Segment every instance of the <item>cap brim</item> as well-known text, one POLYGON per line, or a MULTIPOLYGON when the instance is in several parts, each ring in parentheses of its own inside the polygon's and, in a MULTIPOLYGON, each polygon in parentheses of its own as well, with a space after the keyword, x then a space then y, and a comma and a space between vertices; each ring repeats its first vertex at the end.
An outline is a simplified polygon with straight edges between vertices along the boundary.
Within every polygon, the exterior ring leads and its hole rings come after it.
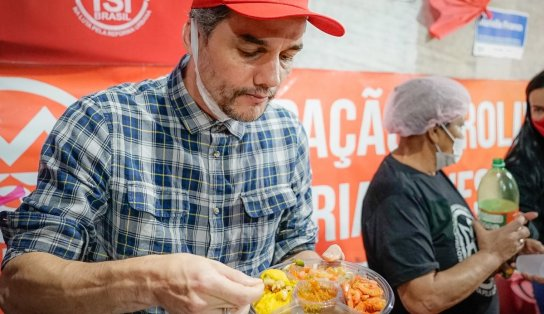
POLYGON ((337 21, 329 17, 301 8, 289 5, 274 3, 227 3, 226 6, 237 13, 255 19, 272 19, 294 17, 308 17, 308 21, 315 26, 315 27, 328 34, 339 37, 345 34, 345 28, 337 21))

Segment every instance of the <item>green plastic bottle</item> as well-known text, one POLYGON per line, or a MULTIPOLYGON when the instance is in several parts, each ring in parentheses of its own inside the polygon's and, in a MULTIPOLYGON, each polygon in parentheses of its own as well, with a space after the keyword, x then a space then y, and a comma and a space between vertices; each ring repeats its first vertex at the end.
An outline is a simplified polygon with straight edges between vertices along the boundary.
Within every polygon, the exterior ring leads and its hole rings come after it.
POLYGON ((504 159, 496 158, 493 161, 492 167, 484 176, 481 180, 478 187, 478 198, 479 218, 481 223, 488 229, 497 229, 512 221, 519 210, 519 191, 518 186, 513 176, 505 167, 504 159))

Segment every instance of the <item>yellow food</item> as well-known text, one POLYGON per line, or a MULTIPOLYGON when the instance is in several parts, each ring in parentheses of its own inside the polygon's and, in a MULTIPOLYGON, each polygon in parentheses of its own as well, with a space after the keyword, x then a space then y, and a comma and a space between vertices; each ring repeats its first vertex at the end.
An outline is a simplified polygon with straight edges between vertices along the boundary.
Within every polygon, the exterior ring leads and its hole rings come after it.
POLYGON ((287 305, 291 302, 293 289, 297 281, 290 281, 287 277, 286 273, 278 269, 268 269, 263 272, 260 277, 264 281, 265 289, 263 296, 258 301, 252 304, 257 314, 268 314, 281 307, 287 305))

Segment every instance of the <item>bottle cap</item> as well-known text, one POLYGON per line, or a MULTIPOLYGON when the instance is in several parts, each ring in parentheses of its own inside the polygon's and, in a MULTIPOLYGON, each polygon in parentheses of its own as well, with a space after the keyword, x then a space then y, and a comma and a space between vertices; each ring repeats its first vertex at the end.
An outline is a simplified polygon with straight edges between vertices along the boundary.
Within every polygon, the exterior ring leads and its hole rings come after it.
POLYGON ((495 168, 505 168, 505 163, 503 159, 501 158, 494 158, 493 160, 492 167, 495 168))

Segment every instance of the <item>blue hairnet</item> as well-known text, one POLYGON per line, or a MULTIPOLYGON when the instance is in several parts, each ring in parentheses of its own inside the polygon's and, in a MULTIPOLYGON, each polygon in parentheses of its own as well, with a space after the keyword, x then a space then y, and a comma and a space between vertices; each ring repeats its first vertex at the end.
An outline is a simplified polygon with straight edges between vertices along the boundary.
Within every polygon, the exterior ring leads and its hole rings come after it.
POLYGON ((396 133, 403 137, 422 134, 430 128, 442 123, 445 124, 459 117, 464 117, 467 113, 471 99, 469 94, 465 87, 456 81, 445 77, 433 76, 410 79, 396 87, 389 97, 384 112, 384 126, 389 133, 396 133))

